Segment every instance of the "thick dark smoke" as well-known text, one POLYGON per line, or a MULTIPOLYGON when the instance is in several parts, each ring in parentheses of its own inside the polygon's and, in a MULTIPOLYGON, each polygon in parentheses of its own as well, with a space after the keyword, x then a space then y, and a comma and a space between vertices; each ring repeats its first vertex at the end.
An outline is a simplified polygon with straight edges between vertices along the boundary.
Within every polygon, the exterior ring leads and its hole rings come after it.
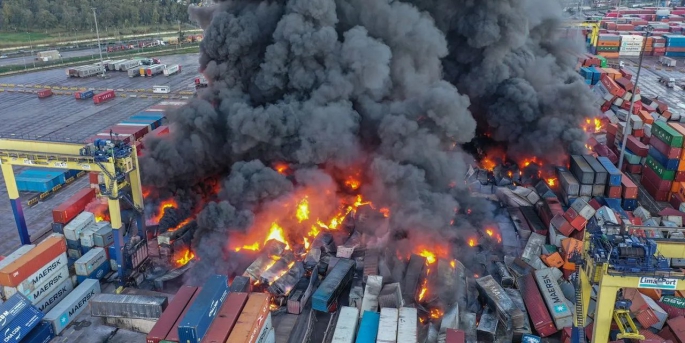
MULTIPOLYGON (((278 216, 297 193, 315 194, 318 211, 333 211, 343 193, 343 176, 356 172, 364 182, 359 192, 378 207, 389 207, 393 242, 399 246, 419 242, 464 244, 464 239, 491 219, 491 212, 482 200, 471 198, 462 183, 470 157, 459 147, 474 138, 477 124, 472 113, 492 127, 494 138, 509 142, 512 151, 534 152, 546 157, 549 148, 575 146, 583 133, 574 129, 580 118, 592 112, 582 105, 588 89, 574 72, 560 45, 552 41, 551 32, 556 21, 549 10, 527 11, 532 2, 488 0, 461 1, 317 0, 243 1, 221 1, 211 8, 191 8, 190 15, 206 30, 200 53, 201 70, 211 85, 183 108, 168 114, 173 133, 166 139, 148 138, 142 165, 145 184, 168 190, 186 189, 208 176, 225 175, 217 201, 206 205, 198 216, 199 227, 193 242, 202 265, 192 270, 198 275, 237 269, 229 265, 229 235, 245 235, 278 216), (293 171, 288 178, 271 168, 278 162, 286 162, 293 171)), ((468 259, 466 249, 452 249, 456 257, 468 259)))

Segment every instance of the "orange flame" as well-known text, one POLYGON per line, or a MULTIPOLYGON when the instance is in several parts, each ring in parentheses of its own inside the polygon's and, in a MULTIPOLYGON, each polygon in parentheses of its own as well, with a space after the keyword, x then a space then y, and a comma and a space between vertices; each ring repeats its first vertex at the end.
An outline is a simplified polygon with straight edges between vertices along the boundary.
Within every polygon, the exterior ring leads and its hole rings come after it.
POLYGON ((277 172, 281 174, 285 174, 289 169, 289 168, 288 164, 281 162, 276 162, 273 167, 277 172))
POLYGON ((436 257, 434 253, 424 249, 418 255, 426 258, 426 263, 430 265, 436 262, 436 257))
POLYGON ((486 229, 486 232, 488 236, 492 237, 494 233, 495 232, 491 229, 486 229))
POLYGON ((189 250, 191 249, 186 249, 180 254, 179 254, 181 257, 175 260, 177 267, 180 267, 185 265, 193 259, 194 259, 195 255, 194 253, 189 250))
POLYGON ((296 216, 297 216, 299 222, 309 219, 309 206, 307 197, 305 196, 298 204, 296 216))
POLYGON ((183 227, 189 223, 193 218, 191 217, 186 219, 173 228, 171 228, 167 231, 173 232, 183 227))
POLYGON ((259 250, 260 246, 259 243, 255 243, 251 245, 243 245, 245 246, 235 248, 235 251, 238 252, 244 249, 245 250, 255 251, 259 250))
POLYGON ((159 207, 159 211, 157 215, 155 215, 152 219, 154 223, 159 223, 162 218, 164 215, 165 209, 170 208, 177 208, 178 206, 174 198, 170 199, 167 199, 162 201, 159 207))
POLYGON ((265 243, 273 239, 283 243, 286 245, 286 250, 287 250, 291 249, 285 237, 285 234, 283 228, 279 226, 276 222, 273 222, 270 229, 269 233, 266 239, 265 238, 265 243))
POLYGON ((438 319, 442 317, 444 313, 441 309, 437 308, 434 308, 429 311, 430 317, 434 319, 438 319))
POLYGON ((557 179, 555 178, 550 178, 546 179, 547 184, 551 187, 554 187, 556 185, 557 179))
POLYGON ((476 240, 472 238, 473 239, 469 239, 468 244, 470 247, 474 247, 476 244, 476 240))
POLYGON ((481 162, 482 168, 487 170, 491 171, 495 168, 496 164, 493 160, 488 157, 485 157, 481 162))
POLYGON ((345 181, 345 185, 352 190, 356 190, 360 187, 361 183, 360 181, 352 177, 347 177, 349 178, 345 181))
POLYGON ((456 262, 455 260, 451 260, 450 263, 450 265, 452 269, 456 268, 456 262))
POLYGON ((426 295, 428 290, 427 279, 428 278, 424 278, 422 283, 418 298, 419 302, 424 300, 422 299, 424 299, 426 295))
POLYGON ((380 214, 381 212, 385 218, 388 218, 390 216, 390 212, 389 208, 385 208, 385 207, 379 210, 380 214))

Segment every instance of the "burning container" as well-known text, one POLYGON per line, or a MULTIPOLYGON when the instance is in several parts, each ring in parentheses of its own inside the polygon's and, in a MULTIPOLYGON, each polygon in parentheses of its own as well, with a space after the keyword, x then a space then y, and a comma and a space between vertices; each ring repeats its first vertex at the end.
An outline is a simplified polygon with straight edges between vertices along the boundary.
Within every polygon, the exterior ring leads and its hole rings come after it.
POLYGON ((556 328, 560 330, 566 327, 572 326, 573 322, 572 314, 566 303, 563 293, 552 272, 552 269, 542 269, 534 272, 536 282, 547 305, 550 314, 551 314, 556 326, 556 328))
POLYGON ((84 309, 93 295, 100 293, 100 285, 98 280, 88 279, 85 280, 55 307, 46 314, 44 320, 52 325, 56 335, 57 334, 61 333, 84 309))
POLYGON ((271 328, 271 318, 269 310, 271 300, 269 295, 264 293, 251 293, 249 296, 244 308, 238 319, 236 324, 225 343, 252 343, 261 342, 263 338, 271 328))
POLYGON ((498 317, 502 323, 508 323, 510 318, 514 328, 519 328, 524 326, 524 317, 523 313, 514 303, 504 290, 491 275, 480 278, 476 280, 476 285, 481 294, 488 304, 490 306, 494 309, 498 317))
POLYGON ((8 287, 16 287, 28 277, 32 275, 42 267, 66 251, 66 243, 63 235, 59 234, 53 233, 40 243, 36 247, 9 264, 0 270, 0 285, 8 287))
POLYGON ((248 293, 230 293, 224 303, 221 307, 217 316, 211 325, 207 333, 202 341, 204 343, 221 343, 225 342, 236 324, 241 313, 248 299, 248 293))
POLYGON ((393 343, 397 342, 397 332, 399 311, 395 308, 381 308, 380 315, 379 325, 378 330, 376 341, 378 343, 393 343))
POLYGON ((105 294, 95 294, 90 301, 91 316, 100 317, 130 318, 137 319, 156 319, 160 318, 164 310, 167 306, 168 302, 166 297, 139 295, 105 294))
POLYGON ((490 308, 486 308, 481 316, 480 320, 477 327, 477 337, 479 341, 488 342, 494 342, 496 337, 498 322, 497 316, 494 311, 490 308))
POLYGON ((311 296, 315 286, 315 284, 318 280, 318 276, 314 273, 310 278, 302 277, 298 282, 292 290, 288 298, 287 305, 287 309, 288 313, 295 314, 301 314, 306 304, 311 296))
POLYGON ((197 292, 197 287, 183 286, 176 294, 165 310, 159 318, 154 326, 147 336, 147 343, 160 343, 160 341, 164 340, 171 331, 177 331, 174 325, 188 305, 191 299, 197 292))
POLYGON ((41 322, 27 335, 22 339, 21 343, 47 343, 51 341, 55 336, 54 331, 52 327, 49 323, 45 322, 41 322))
POLYGON ((354 273, 355 261, 348 259, 340 259, 339 261, 322 282, 319 287, 312 296, 312 309, 323 312, 328 312, 332 304, 335 302, 342 291, 349 283, 352 279, 354 273))
POLYGON ((375 343, 379 328, 380 318, 380 313, 376 312, 366 311, 363 315, 362 319, 360 323, 355 343, 375 343))
POLYGON ((338 318, 332 340, 332 343, 353 343, 356 335, 357 323, 359 315, 359 310, 355 307, 344 306, 340 310, 338 318))
POLYGON ((61 204, 54 208, 52 212, 53 218, 53 222, 62 224, 66 224, 76 217, 80 213, 84 210, 86 206, 95 198, 95 189, 91 188, 86 188, 77 192, 61 204))
POLYGON ((199 343, 205 335, 211 323, 228 295, 228 278, 224 275, 213 275, 205 283, 197 299, 191 306, 178 327, 178 333, 180 342, 193 343, 199 343))

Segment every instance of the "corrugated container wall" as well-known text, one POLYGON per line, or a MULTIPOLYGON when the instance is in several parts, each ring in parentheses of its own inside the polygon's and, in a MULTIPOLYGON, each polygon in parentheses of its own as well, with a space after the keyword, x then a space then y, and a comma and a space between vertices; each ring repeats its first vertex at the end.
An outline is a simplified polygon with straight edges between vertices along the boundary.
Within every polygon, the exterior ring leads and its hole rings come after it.
POLYGON ((178 332, 180 341, 186 343, 200 343, 207 331, 219 309, 223 304, 228 294, 228 278, 224 275, 212 275, 205 283, 196 301, 193 303, 178 327, 178 332))

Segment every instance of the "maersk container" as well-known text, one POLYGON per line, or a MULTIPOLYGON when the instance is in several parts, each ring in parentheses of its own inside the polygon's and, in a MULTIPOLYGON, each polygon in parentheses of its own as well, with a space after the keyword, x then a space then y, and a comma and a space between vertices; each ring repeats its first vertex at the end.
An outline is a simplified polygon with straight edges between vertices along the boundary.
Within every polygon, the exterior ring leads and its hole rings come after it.
POLYGON ((9 323, 3 331, 3 342, 10 343, 15 343, 24 342, 23 338, 27 336, 40 322, 44 315, 43 313, 33 306, 29 305, 22 310, 14 320, 8 321, 9 323))
POLYGON ((399 311, 398 328, 397 343, 416 343, 418 338, 417 333, 417 319, 418 317, 417 308, 403 307, 399 311))
POLYGON ((134 319, 159 319, 168 304, 167 297, 158 296, 136 295, 110 294, 101 293, 94 296, 90 301, 91 316, 102 317, 131 318, 134 319))
POLYGON ((81 247, 91 248, 94 246, 93 237, 94 234, 97 227, 94 223, 88 226, 81 231, 79 235, 79 239, 81 247))
POLYGON ((77 216, 72 221, 65 225, 64 230, 64 235, 67 240, 76 241, 80 241, 80 235, 81 231, 89 225, 96 222, 93 213, 89 212, 83 212, 77 216))
POLYGON ((21 342, 24 343, 47 343, 51 341, 55 336, 54 331, 52 327, 49 323, 45 322, 40 322, 36 327, 31 330, 29 334, 24 337, 21 342))
POLYGON ((68 266, 65 265, 56 271, 54 275, 48 279, 41 285, 31 292, 27 297, 33 304, 37 303, 43 299, 53 291, 65 280, 70 279, 68 266))
POLYGON ((85 280, 56 306, 45 315, 44 320, 45 321, 51 324, 56 334, 60 333, 84 310, 92 296, 101 292, 100 288, 100 284, 98 280, 90 279, 85 280))
POLYGON ((594 171, 587 162, 581 155, 570 155, 570 170, 580 183, 587 185, 594 184, 595 176, 594 171))
POLYGON ((378 343, 397 343, 397 332, 399 312, 397 308, 381 308, 380 315, 379 325, 378 330, 376 341, 378 343))
POLYGON ((82 276, 88 276, 95 270, 103 263, 107 260, 104 248, 99 247, 95 247, 89 251, 76 261, 75 266, 75 274, 82 276))
POLYGON ((343 306, 340 311, 333 336, 332 343, 353 343, 356 334, 358 315, 359 317, 359 310, 355 307, 343 306))
POLYGON ((74 289, 74 286, 71 278, 68 278, 59 285, 52 289, 52 292, 45 296, 43 299, 32 302, 38 309, 44 313, 47 313, 53 308, 74 289))
POLYGON ((376 312, 366 311, 363 315, 362 319, 360 323, 355 343, 375 343, 377 336, 379 328, 380 318, 380 313, 376 312))
POLYGON ((331 305, 338 297, 344 288, 348 285, 352 278, 354 273, 355 261, 348 259, 340 259, 339 261, 322 282, 312 297, 312 308, 317 311, 328 312, 331 305))
POLYGON ((547 306, 548 309, 555 323, 556 328, 560 330, 565 327, 569 327, 573 325, 573 319, 571 310, 567 305, 566 299, 551 269, 548 268, 535 271, 534 273, 535 279, 547 306))
POLYGON ((103 278, 111 269, 111 265, 109 261, 103 261, 101 265, 97 266, 89 275, 85 276, 80 275, 76 275, 77 284, 78 283, 80 283, 87 279, 94 279, 99 280, 103 278))
MULTIPOLYGON (((62 253, 57 257, 43 266, 37 271, 28 277, 16 287, 3 287, 3 294, 7 299, 18 292, 23 294, 25 296, 30 297, 34 291, 40 288, 45 283, 52 279, 62 268, 67 267, 67 257, 66 253, 62 253)), ((35 300, 30 298, 29 300, 35 300)))
POLYGON ((621 186, 621 178, 622 174, 610 160, 606 157, 601 156, 596 159, 606 170, 608 174, 608 182, 609 186, 621 186))
POLYGON ((228 295, 228 278, 224 275, 213 275, 205 282, 199 295, 186 314, 180 323, 178 329, 179 341, 186 343, 200 343, 217 313, 228 295))
POLYGON ((103 248, 108 246, 114 242, 114 238, 113 229, 111 226, 107 226, 99 228, 94 234, 93 239, 94 245, 99 247, 103 247, 103 248))

